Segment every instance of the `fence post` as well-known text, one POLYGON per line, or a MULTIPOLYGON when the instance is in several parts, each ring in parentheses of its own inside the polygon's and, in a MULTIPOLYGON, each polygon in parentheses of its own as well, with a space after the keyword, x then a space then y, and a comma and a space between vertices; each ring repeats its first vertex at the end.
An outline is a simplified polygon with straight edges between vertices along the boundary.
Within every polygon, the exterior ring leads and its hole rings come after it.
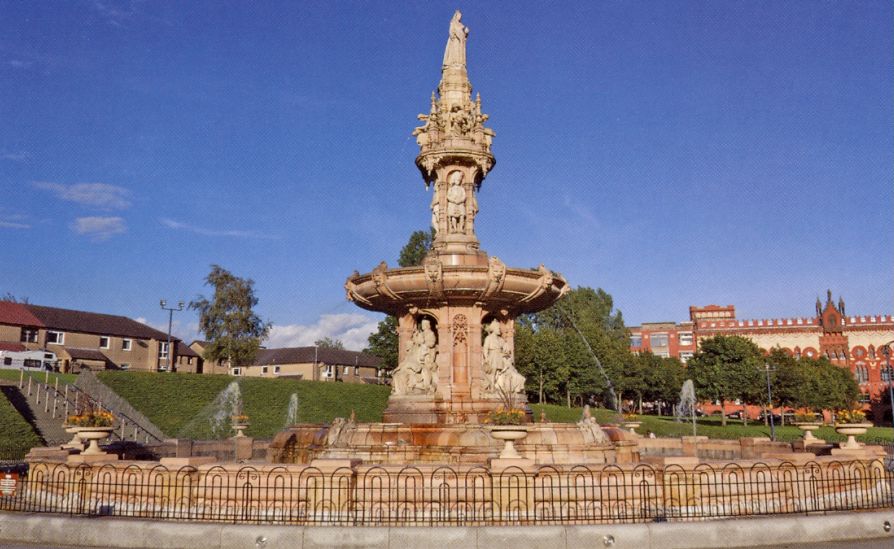
POLYGON ((39 406, 40 402, 40 386, 39 381, 36 385, 36 405, 39 406))
POLYGON ((19 389, 22 389, 24 386, 24 366, 20 371, 19 389))
POLYGON ((65 416, 67 420, 67 418, 69 414, 69 410, 68 389, 68 384, 66 384, 64 388, 64 400, 65 416))
POLYGON ((45 385, 45 393, 44 398, 45 396, 45 410, 44 408, 45 413, 50 411, 49 410, 49 391, 50 387, 48 383, 46 384, 45 385))
POLYGON ((31 390, 32 378, 30 375, 28 378, 28 383, 27 396, 31 397, 31 390))
POLYGON ((75 410, 74 411, 76 416, 79 412, 77 411, 79 410, 78 405, 79 391, 76 391, 75 394, 75 399, 74 406, 75 410))

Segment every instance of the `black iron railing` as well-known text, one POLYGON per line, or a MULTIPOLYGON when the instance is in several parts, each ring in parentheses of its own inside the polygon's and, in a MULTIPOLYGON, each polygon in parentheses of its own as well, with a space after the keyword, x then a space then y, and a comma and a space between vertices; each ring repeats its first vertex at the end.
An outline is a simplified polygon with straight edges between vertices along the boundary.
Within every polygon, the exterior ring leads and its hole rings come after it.
POLYGON ((11 494, 0 496, 0 510, 95 516, 143 517, 151 519, 308 525, 395 526, 457 526, 535 524, 595 524, 701 520, 745 516, 812 513, 893 508, 894 475, 882 461, 822 462, 795 465, 790 463, 683 467, 621 466, 557 468, 543 467, 527 471, 513 467, 497 473, 485 468, 454 469, 449 467, 388 469, 379 467, 344 468, 328 471, 302 466, 263 467, 229 466, 170 469, 157 465, 101 466, 33 465, 11 494))

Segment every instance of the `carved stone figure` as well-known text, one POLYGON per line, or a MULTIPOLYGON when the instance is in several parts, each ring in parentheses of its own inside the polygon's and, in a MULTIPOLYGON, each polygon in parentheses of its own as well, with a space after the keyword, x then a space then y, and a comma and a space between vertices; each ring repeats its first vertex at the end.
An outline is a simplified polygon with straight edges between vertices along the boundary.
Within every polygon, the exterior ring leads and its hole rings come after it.
POLYGON ((583 436, 585 442, 590 443, 602 444, 610 442, 607 436, 595 419, 591 414, 589 405, 585 405, 581 419, 576 423, 583 436))
POLYGON ((470 30, 462 24, 461 19, 462 13, 457 9, 450 23, 448 41, 445 50, 443 62, 443 66, 447 66, 466 65, 466 41, 470 30))
POLYGON ((419 327, 408 342, 405 348, 405 359, 398 365, 392 377, 392 390, 395 395, 418 394, 432 393, 435 389, 436 379, 437 336, 431 328, 431 322, 427 319, 422 319, 419 327))
POLYGON ((500 395, 509 395, 523 392, 525 379, 515 368, 513 362, 511 344, 501 336, 500 324, 497 320, 493 320, 486 329, 488 333, 482 345, 483 357, 483 369, 485 377, 483 390, 500 395))
POLYGON ((447 205, 448 224, 449 222, 448 232, 453 233, 462 233, 465 227, 466 213, 466 209, 465 205, 466 199, 466 193, 462 185, 463 174, 459 171, 455 171, 450 174, 449 179, 449 188, 447 193, 448 207, 447 205))
POLYGON ((433 194, 431 205, 432 216, 431 220, 431 224, 436 234, 439 228, 438 222, 439 224, 440 205, 439 194, 436 190, 433 194))

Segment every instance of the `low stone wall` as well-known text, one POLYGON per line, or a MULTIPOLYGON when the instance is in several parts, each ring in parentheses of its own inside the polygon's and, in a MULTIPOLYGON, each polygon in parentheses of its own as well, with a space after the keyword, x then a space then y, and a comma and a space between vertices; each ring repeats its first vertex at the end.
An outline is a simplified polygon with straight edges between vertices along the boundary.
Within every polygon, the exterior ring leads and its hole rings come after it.
POLYGON ((703 436, 687 436, 678 438, 642 438, 637 441, 640 455, 644 457, 696 457, 707 460, 724 460, 753 459, 768 455, 775 455, 793 452, 792 445, 784 442, 774 442, 765 437, 749 437, 733 440, 713 439, 703 436))
POLYGON ((743 460, 735 462, 700 462, 695 458, 655 458, 655 463, 595 466, 537 466, 528 460, 494 460, 486 467, 424 465, 409 467, 369 465, 349 460, 317 460, 309 465, 229 464, 214 463, 212 458, 165 458, 158 462, 118 461, 74 464, 32 461, 28 477, 15 498, 0 501, 1 509, 183 520, 326 525, 411 525, 422 526, 544 524, 597 524, 689 520, 743 516, 894 507, 892 488, 894 477, 878 459, 856 459, 847 461, 799 453, 796 459, 743 460))

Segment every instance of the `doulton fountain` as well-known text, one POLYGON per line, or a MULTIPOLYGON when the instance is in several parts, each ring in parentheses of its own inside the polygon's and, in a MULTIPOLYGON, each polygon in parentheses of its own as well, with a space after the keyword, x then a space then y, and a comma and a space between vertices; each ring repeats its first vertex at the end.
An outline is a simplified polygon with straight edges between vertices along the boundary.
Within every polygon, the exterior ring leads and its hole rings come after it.
MULTIPOLYGON (((466 43, 469 32, 458 10, 451 20, 438 91, 432 93, 428 113, 417 115, 422 124, 412 131, 421 150, 415 160, 426 188, 431 190, 431 222, 434 233, 432 247, 421 266, 390 268, 384 261, 367 274, 353 273, 346 281, 347 298, 364 309, 391 314, 398 319, 399 363, 392 376, 392 392, 381 424, 359 424, 339 420, 322 433, 318 426, 296 426, 279 435, 272 446, 276 461, 301 461, 315 457, 357 457, 375 462, 416 461, 480 462, 497 455, 498 446, 485 424, 489 414, 501 407, 525 407, 524 378, 514 367, 514 323, 519 314, 536 312, 551 306, 570 289, 564 277, 542 265, 536 269, 511 267, 482 250, 474 228, 479 211, 477 195, 495 162, 491 147, 495 132, 487 126, 480 93, 473 99, 466 61, 466 43)), ((532 423, 519 447, 538 462, 553 463, 565 457, 580 462, 613 462, 615 447, 592 418, 577 425, 532 423)))
MULTIPOLYGON (((473 101, 465 61, 466 30, 457 11, 452 19, 439 88, 415 133, 420 149, 416 162, 432 195, 433 248, 420 267, 389 268, 384 262, 367 274, 354 273, 346 282, 348 298, 364 308, 396 315, 399 321, 400 358, 382 423, 362 423, 339 417, 329 425, 296 424, 279 433, 269 446, 242 436, 204 446, 195 441, 168 441, 156 447, 160 461, 120 459, 117 454, 84 454, 65 448, 36 448, 28 455, 28 480, 14 498, 0 497, 0 509, 122 516, 153 519, 349 526, 601 525, 590 545, 609 542, 602 527, 612 522, 658 522, 768 514, 890 508, 892 479, 883 464, 881 447, 833 448, 817 438, 789 444, 764 438, 710 440, 706 437, 644 438, 611 426, 600 426, 586 409, 578 424, 531 422, 505 430, 485 422, 500 406, 524 407, 524 379, 513 366, 513 331, 516 315, 545 309, 562 297, 568 287, 564 278, 546 268, 514 269, 481 250, 474 227, 478 209, 476 194, 494 163, 491 132, 477 96, 473 101), (217 449, 235 457, 220 462, 217 449), (508 435, 517 440, 513 456, 508 435), (266 446, 266 460, 255 454, 266 446)), ((417 546, 429 547, 431 534, 422 528, 403 531, 397 539, 406 546, 408 532, 420 531, 417 546)), ((100 528, 91 528, 99 537, 82 539, 88 545, 110 545, 100 528)), ((55 532, 40 519, 29 532, 55 532)), ((358 539, 373 546, 377 535, 364 531, 358 539)), ((313 534, 342 536, 342 529, 329 529, 313 534)), ((292 395, 289 417, 294 420, 298 402, 292 395)), ((238 387, 225 391, 235 404, 238 387)), ((71 544, 69 538, 52 538, 54 543, 71 544)), ((151 529, 155 537, 170 527, 151 529)), ((196 543, 193 530, 186 543, 196 543)), ((649 536, 661 533, 650 525, 649 536)))

